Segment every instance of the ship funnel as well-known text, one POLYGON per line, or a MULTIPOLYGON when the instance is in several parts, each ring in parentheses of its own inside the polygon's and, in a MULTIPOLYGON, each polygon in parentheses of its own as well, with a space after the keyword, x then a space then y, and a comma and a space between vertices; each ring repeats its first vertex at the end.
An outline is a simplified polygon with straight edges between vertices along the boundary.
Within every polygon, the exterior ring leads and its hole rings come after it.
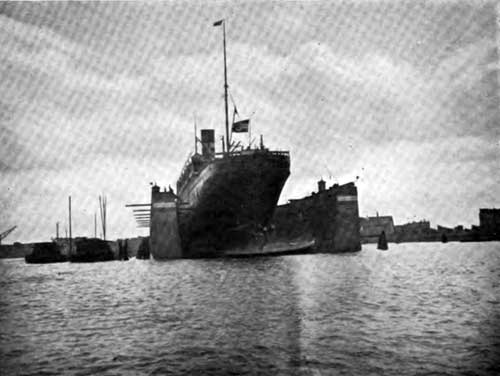
POLYGON ((322 192, 326 190, 326 183, 322 178, 319 182, 318 180, 318 192, 322 192))
POLYGON ((215 153, 214 134, 214 130, 212 129, 203 129, 202 128, 201 133, 202 155, 205 157, 213 157, 215 153))

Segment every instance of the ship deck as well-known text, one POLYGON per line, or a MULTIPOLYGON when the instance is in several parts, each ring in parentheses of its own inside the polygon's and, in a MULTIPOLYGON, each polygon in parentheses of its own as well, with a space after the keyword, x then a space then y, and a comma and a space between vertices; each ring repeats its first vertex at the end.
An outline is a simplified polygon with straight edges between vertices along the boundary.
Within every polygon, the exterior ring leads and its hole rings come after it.
MULTIPOLYGON (((200 167, 200 171, 207 165, 213 162, 219 162, 225 159, 242 157, 249 156, 257 154, 265 154, 276 157, 284 156, 288 158, 290 157, 289 151, 262 149, 254 148, 256 149, 246 149, 238 151, 214 153, 212 157, 208 158, 204 157, 203 163, 200 167)), ((199 173, 200 172, 193 169, 192 158, 195 154, 194 153, 190 153, 184 164, 177 182, 177 192, 184 186, 185 182, 191 178, 193 174, 199 173)))

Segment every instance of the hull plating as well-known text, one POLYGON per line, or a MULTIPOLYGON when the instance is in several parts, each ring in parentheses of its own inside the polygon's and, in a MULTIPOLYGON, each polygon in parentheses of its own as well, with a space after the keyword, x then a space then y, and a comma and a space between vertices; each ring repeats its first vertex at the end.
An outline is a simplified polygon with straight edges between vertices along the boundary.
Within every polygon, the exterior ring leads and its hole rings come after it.
POLYGON ((242 246, 251 241, 256 234, 262 231, 271 219, 282 189, 290 173, 289 168, 290 164, 288 154, 263 151, 255 151, 251 153, 232 156, 214 160, 186 181, 182 187, 178 187, 178 194, 182 203, 179 209, 179 229, 181 237, 182 247, 187 257, 202 257, 215 256, 222 250, 238 246, 242 246))

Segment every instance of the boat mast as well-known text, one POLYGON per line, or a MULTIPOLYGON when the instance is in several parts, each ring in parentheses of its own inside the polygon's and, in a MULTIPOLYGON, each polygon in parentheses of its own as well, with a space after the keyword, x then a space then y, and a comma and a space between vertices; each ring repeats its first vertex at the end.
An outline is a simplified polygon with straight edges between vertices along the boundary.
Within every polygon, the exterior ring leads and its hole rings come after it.
POLYGON ((224 57, 224 85, 225 93, 224 91, 225 101, 225 115, 226 137, 226 149, 229 153, 230 147, 229 129, 228 112, 228 93, 227 74, 226 51, 226 42, 225 27, 225 23, 224 19, 222 24, 223 28, 223 35, 224 57))
POLYGON ((69 251, 68 255, 71 256, 72 254, 72 225, 71 206, 71 194, 68 198, 69 216, 69 251))
POLYGON ((225 23, 225 19, 221 20, 216 22, 215 21, 214 26, 218 26, 222 25, 223 31, 223 41, 224 63, 224 89, 225 111, 225 119, 226 141, 226 149, 229 153, 230 147, 229 127, 228 112, 228 94, 227 73, 226 50, 226 42, 225 23))
POLYGON ((194 118, 194 134, 195 150, 195 154, 197 154, 197 129, 196 118, 196 114, 193 114, 194 118))

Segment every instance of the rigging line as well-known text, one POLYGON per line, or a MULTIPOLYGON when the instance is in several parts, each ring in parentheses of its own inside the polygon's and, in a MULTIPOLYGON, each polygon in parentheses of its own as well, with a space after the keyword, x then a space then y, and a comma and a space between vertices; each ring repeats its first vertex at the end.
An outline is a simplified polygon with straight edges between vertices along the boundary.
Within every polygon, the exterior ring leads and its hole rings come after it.
MULTIPOLYGON (((237 108, 235 102, 235 101, 231 93, 229 91, 229 96, 234 107, 235 108, 237 108)), ((236 113, 239 117, 239 113, 237 112, 236 113)))
POLYGON ((232 92, 229 92, 229 96, 233 105, 236 106, 235 103, 234 99, 231 93, 232 92))

